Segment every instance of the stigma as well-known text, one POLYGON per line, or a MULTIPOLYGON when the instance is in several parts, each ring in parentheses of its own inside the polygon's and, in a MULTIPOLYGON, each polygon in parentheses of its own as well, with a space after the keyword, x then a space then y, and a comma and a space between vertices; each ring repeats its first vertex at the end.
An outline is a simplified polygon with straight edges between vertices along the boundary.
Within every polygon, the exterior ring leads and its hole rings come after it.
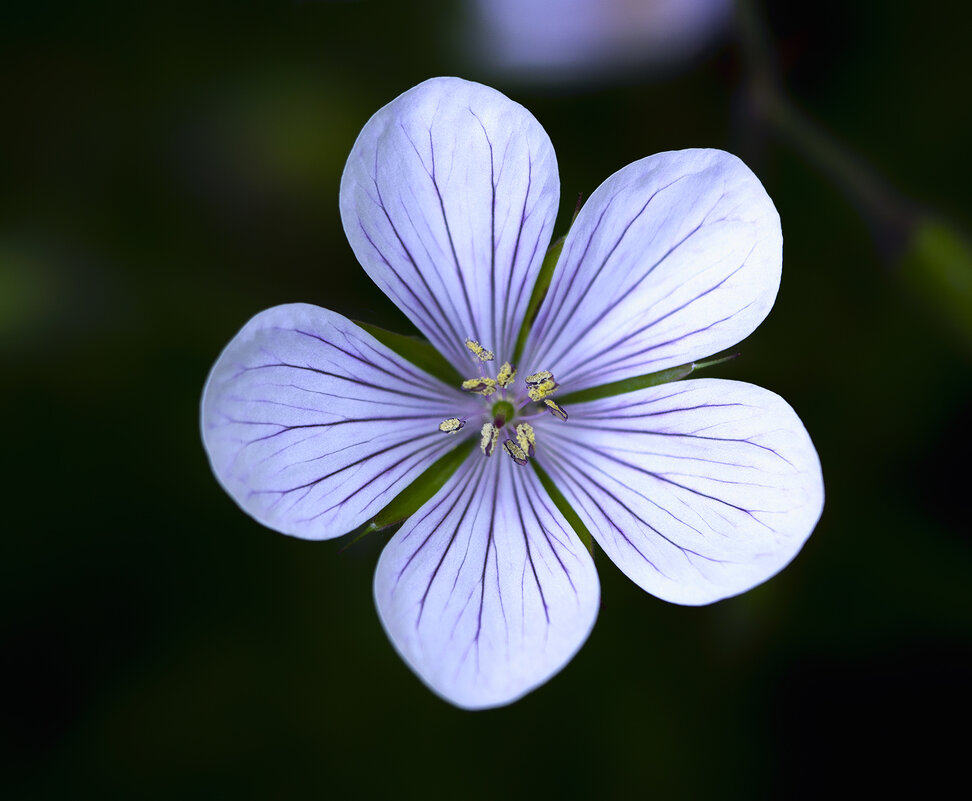
MULTIPOLYGON (((499 445, 517 465, 524 466, 536 455, 537 441, 535 429, 528 421, 547 412, 562 421, 568 421, 567 412, 551 397, 561 388, 551 371, 541 370, 526 376, 519 389, 516 384, 517 368, 508 361, 502 363, 494 377, 487 374, 486 364, 495 360, 494 353, 470 337, 463 342, 481 373, 462 382, 460 386, 463 392, 479 395, 484 399, 482 422, 480 429, 480 449, 485 457, 490 457, 499 445)), ((438 427, 441 432, 455 435, 465 426, 466 419, 453 417, 442 421, 438 427)))

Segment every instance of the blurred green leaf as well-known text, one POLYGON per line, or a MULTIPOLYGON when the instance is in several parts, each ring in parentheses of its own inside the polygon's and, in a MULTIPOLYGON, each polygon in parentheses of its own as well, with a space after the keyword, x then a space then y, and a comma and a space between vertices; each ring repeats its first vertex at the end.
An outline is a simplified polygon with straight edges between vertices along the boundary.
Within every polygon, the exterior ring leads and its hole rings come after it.
POLYGON ((0 243, 0 342, 11 343, 20 336, 36 332, 55 313, 56 297, 53 276, 49 266, 29 252, 5 243, 0 243))
POLYGON ((972 244, 954 228, 936 219, 926 219, 916 226, 900 266, 903 281, 939 314, 948 325, 965 340, 967 345, 972 345, 972 244))

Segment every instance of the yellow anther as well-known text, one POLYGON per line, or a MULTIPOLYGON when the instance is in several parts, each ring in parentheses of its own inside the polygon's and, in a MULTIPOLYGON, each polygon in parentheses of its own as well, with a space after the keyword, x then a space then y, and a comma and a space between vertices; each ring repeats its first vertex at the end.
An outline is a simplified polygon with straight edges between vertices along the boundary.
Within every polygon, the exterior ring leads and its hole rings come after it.
POLYGON ((544 370, 531 375, 527 376, 525 380, 527 384, 532 386, 542 384, 549 381, 553 381, 553 375, 551 372, 544 370))
POLYGON ((516 463, 522 466, 527 464, 527 455, 521 447, 512 438, 505 441, 504 446, 507 452, 516 463))
POLYGON ((479 394, 488 397, 496 391, 497 380, 487 377, 475 378, 464 381, 461 386, 463 391, 479 394))
POLYGON ((450 434, 458 432, 465 424, 465 421, 455 417, 451 417, 441 422, 438 427, 441 432, 450 434))
POLYGON ((492 361, 494 358, 494 354, 480 345, 479 343, 471 339, 466 339, 465 342, 466 347, 481 361, 484 362, 492 361))
POLYGON ((549 411, 561 420, 565 422, 568 418, 567 412, 553 400, 546 397, 542 402, 548 407, 549 411))
POLYGON ((528 393, 531 400, 535 401, 539 401, 554 393, 559 386, 553 379, 548 379, 540 383, 529 386, 528 393))
POLYGON ((532 458, 535 454, 535 435, 533 427, 527 423, 521 423, 516 426, 516 438, 520 448, 532 458))
POLYGON ((481 431, 481 441, 480 448, 487 457, 492 453, 499 436, 499 429, 492 424, 488 422, 483 424, 481 431))
POLYGON ((513 383, 517 372, 516 368, 512 367, 509 362, 504 362, 497 375, 497 382, 499 386, 505 389, 513 383))

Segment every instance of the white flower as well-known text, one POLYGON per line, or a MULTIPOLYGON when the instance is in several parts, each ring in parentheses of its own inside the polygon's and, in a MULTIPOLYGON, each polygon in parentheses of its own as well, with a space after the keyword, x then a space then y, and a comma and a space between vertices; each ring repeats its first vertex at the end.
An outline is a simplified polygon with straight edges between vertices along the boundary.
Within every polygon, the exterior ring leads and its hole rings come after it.
POLYGON ((382 109, 365 125, 349 157, 341 185, 341 211, 346 233, 363 268, 466 379, 465 391, 432 377, 335 312, 301 304, 276 307, 255 316, 229 344, 210 373, 202 404, 203 438, 216 476, 239 505, 262 524, 307 540, 336 538, 369 521, 430 465, 457 446, 470 450, 455 472, 388 542, 376 567, 375 596, 382 623, 404 659, 433 690, 459 707, 478 708, 507 704, 546 681, 569 661, 593 627, 599 603, 599 582, 590 554, 558 505, 590 532, 602 550, 636 583, 660 598, 681 604, 704 604, 748 590, 778 572, 800 549, 822 512, 823 484, 816 451, 794 411, 776 395, 750 384, 713 379, 685 380, 589 400, 602 387, 691 363, 737 342, 757 327, 774 303, 780 279, 782 242, 778 213, 757 179, 737 158, 715 149, 661 153, 624 167, 594 192, 571 227, 547 293, 532 325, 524 323, 560 202, 555 153, 542 127, 525 109, 487 86, 441 77, 413 88, 382 109))
POLYGON ((732 13, 732 0, 474 0, 475 22, 469 26, 468 37, 479 61, 502 72, 526 81, 593 81, 608 76, 630 75, 633 69, 678 65, 695 57, 728 28, 732 13))

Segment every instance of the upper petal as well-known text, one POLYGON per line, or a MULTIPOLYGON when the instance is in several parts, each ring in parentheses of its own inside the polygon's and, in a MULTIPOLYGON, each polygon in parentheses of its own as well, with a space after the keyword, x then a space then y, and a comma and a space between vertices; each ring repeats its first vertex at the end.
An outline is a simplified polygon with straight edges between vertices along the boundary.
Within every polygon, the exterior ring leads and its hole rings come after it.
POLYGON ((442 419, 481 411, 477 403, 408 363, 341 315, 307 304, 277 306, 254 316, 227 346, 212 369, 203 394, 201 416, 203 440, 215 475, 234 500, 257 521, 284 533, 308 539, 326 539, 342 535, 370 518, 458 440, 437 430, 442 419))
POLYGON ((529 369, 550 369, 568 392, 674 367, 731 346, 752 332, 770 311, 779 286, 782 260, 782 237, 778 213, 756 176, 736 157, 718 150, 685 150, 658 154, 633 163, 614 174, 595 191, 570 229, 554 278, 527 344, 522 365, 529 369))
POLYGON ((378 111, 363 128, 351 152, 341 181, 340 204, 343 224, 353 250, 367 273, 461 372, 468 370, 470 356, 462 344, 470 336, 503 360, 510 357, 552 229, 559 202, 559 180, 555 154, 545 131, 528 111, 491 88, 456 78, 435 78, 412 88, 378 111))
POLYGON ((704 604, 748 590, 777 573, 797 554, 817 523, 823 507, 823 483, 818 457, 806 431, 792 408, 778 396, 760 387, 734 381, 703 379, 663 385, 597 401, 572 405, 568 424, 542 423, 537 432, 537 457, 609 557, 636 583, 659 598, 682 604, 704 604))
POLYGON ((471 22, 469 35, 482 63, 525 80, 587 83, 607 76, 628 75, 643 66, 657 66, 689 59, 724 28, 731 17, 731 0, 553 0, 475 0, 476 16, 471 22))
POLYGON ((465 708, 484 708, 510 703, 550 678, 561 669, 585 641, 595 621, 599 603, 599 583, 591 557, 542 488, 534 472, 503 458, 486 459, 474 452, 445 487, 404 525, 382 552, 375 576, 376 603, 383 625, 403 658, 431 689, 452 703, 465 708))

